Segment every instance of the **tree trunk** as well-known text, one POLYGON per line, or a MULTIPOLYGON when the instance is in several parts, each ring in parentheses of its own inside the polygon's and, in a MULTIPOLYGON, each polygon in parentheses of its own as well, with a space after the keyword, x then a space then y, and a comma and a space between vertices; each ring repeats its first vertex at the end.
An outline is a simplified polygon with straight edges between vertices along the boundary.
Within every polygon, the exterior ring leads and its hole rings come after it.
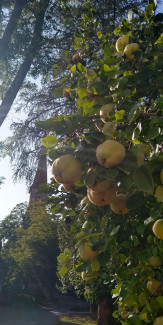
POLYGON ((110 321, 109 323, 110 310, 107 304, 107 300, 105 299, 104 299, 99 303, 98 308, 97 321, 97 325, 111 325, 110 321))
POLYGON ((37 53, 41 45, 42 34, 42 30, 44 19, 45 12, 49 3, 49 0, 42 0, 42 3, 40 3, 40 7, 41 9, 39 13, 38 11, 36 18, 36 22, 33 37, 31 41, 31 43, 26 53, 26 55, 24 61, 20 67, 11 85, 7 91, 0 106, 0 126, 1 126, 7 115, 18 93, 19 89, 20 89, 25 78, 37 53))
POLYGON ((0 60, 5 54, 5 52, 7 48, 12 35, 16 27, 17 23, 18 20, 21 14, 22 10, 24 6, 27 2, 29 0, 17 0, 15 4, 14 10, 12 11, 10 19, 4 32, 3 36, 0 40, 0 60))

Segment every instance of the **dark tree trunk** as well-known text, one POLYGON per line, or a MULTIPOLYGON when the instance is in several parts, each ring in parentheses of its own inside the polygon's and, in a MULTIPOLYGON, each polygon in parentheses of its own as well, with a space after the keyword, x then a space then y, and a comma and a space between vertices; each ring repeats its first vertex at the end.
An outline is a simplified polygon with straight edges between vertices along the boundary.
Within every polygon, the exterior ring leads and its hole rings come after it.
POLYGON ((40 5, 41 10, 37 14, 34 33, 33 36, 31 43, 26 53, 26 55, 24 61, 20 67, 11 85, 7 91, 0 106, 0 126, 1 126, 7 115, 18 93, 19 89, 20 89, 25 78, 37 53, 40 48, 41 44, 42 34, 42 30, 44 19, 45 12, 49 3, 49 0, 42 0, 42 4, 41 2, 40 5))
MULTIPOLYGON (((10 40, 13 33, 15 29, 23 8, 28 1, 29 0, 17 0, 15 4, 14 10, 12 11, 10 19, 4 32, 3 36, 0 40, 0 60, 4 56, 10 40)), ((0 8, 1 10, 1 6, 0 4, 0 8)))
POLYGON ((97 325, 111 325, 110 321, 109 323, 110 314, 110 310, 108 306, 107 301, 108 300, 104 299, 99 303, 98 308, 97 321, 97 325))

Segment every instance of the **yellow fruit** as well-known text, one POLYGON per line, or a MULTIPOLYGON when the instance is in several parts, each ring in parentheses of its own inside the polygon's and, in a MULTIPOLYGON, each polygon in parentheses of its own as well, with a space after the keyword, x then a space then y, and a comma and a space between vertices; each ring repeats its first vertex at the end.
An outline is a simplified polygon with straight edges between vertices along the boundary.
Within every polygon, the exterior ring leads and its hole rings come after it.
POLYGON ((162 261, 160 257, 158 256, 152 256, 149 260, 150 265, 154 267, 160 267, 162 265, 162 261))
POLYGON ((163 219, 158 219, 153 225, 152 230, 156 237, 158 237, 158 238, 163 240, 163 219))
POLYGON ((89 280, 97 278, 97 272, 90 271, 86 272, 84 270, 81 274, 82 279, 85 281, 89 281, 89 280))
POLYGON ((68 184, 72 184, 76 182, 76 181, 80 179, 82 172, 82 168, 80 163, 74 156, 70 155, 65 155, 55 159, 55 160, 52 165, 52 174, 57 183, 68 184))
POLYGON ((119 38, 116 42, 116 50, 119 52, 123 52, 124 49, 127 45, 129 41, 129 37, 128 35, 124 35, 120 37, 119 38))
POLYGON ((87 189, 88 188, 95 192, 102 192, 108 189, 111 185, 111 181, 107 179, 103 180, 96 180, 94 184, 92 185, 87 185, 87 189))
POLYGON ((127 210, 126 202, 126 198, 124 194, 118 194, 115 198, 113 202, 110 205, 111 208, 114 213, 119 214, 125 214, 129 212, 128 208, 127 210))
POLYGON ((75 186, 74 184, 62 184, 63 188, 67 191, 69 192, 74 190, 75 186))
POLYGON ((105 122, 109 121, 108 113, 112 111, 114 107, 114 104, 110 103, 109 104, 103 105, 100 110, 100 116, 101 120, 105 123, 105 122))
POLYGON ((106 140, 106 141, 99 145, 96 150, 96 156, 99 164, 106 168, 110 168, 119 164, 124 160, 126 153, 126 151, 123 145, 120 143, 113 140, 106 140))
POLYGON ((161 169, 160 176, 161 182, 163 185, 163 169, 161 169))
MULTIPOLYGON (((95 192, 100 192, 104 191, 109 187, 111 186, 111 181, 108 179, 99 179, 97 176, 92 183, 92 184, 87 185, 85 186, 95 192)), ((94 172, 94 168, 92 167, 88 169, 87 175, 89 178, 89 174, 90 175, 94 172)))
POLYGON ((154 279, 151 279, 153 280, 147 282, 147 288, 150 292, 154 293, 155 297, 156 296, 160 294, 160 290, 158 289, 160 286, 161 282, 154 279))
POLYGON ((88 242, 83 243, 79 248, 79 254, 81 258, 85 259, 89 259, 97 256, 98 255, 98 251, 93 251, 92 248, 92 243, 88 241, 88 242))
POLYGON ((163 325, 163 316, 159 317, 158 317, 154 320, 153 325, 163 325))
POLYGON ((125 56, 126 54, 127 60, 132 61, 134 60, 134 52, 138 51, 140 48, 138 44, 136 43, 132 43, 130 44, 129 44, 125 47, 124 52, 125 56))
POLYGON ((95 192, 88 188, 87 191, 87 195, 89 200, 94 204, 98 206, 101 206, 108 205, 114 200, 115 196, 115 192, 113 188, 111 186, 104 191, 100 192, 95 192))
POLYGON ((159 185, 159 187, 158 185, 155 191, 155 196, 158 202, 163 202, 163 185, 159 185))

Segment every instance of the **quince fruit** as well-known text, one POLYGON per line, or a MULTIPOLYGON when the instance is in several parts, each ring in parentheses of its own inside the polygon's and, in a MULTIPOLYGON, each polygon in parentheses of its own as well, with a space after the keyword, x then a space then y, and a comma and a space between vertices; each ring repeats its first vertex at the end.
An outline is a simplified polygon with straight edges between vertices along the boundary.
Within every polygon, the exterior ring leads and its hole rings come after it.
POLYGON ((96 152, 96 156, 99 164, 106 168, 110 168, 115 166, 119 164, 124 160, 126 153, 126 151, 123 145, 120 143, 116 141, 112 140, 107 140, 105 141, 97 147, 96 152))
POLYGON ((54 178, 57 183, 67 184, 71 184, 71 185, 81 178, 82 170, 81 164, 74 156, 70 155, 64 155, 54 160, 53 164, 52 165, 52 174, 54 178))

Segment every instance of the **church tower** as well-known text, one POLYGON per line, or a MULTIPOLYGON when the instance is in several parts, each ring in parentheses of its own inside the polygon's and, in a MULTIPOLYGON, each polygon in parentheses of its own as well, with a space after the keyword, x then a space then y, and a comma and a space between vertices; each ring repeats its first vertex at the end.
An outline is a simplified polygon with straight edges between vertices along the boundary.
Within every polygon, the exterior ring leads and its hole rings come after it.
POLYGON ((42 184, 47 184, 47 161, 46 154, 43 155, 41 155, 39 159, 38 164, 37 170, 35 175, 33 183, 29 190, 30 194, 29 205, 32 200, 37 200, 44 196, 43 192, 42 194, 38 193, 39 186, 42 184))

